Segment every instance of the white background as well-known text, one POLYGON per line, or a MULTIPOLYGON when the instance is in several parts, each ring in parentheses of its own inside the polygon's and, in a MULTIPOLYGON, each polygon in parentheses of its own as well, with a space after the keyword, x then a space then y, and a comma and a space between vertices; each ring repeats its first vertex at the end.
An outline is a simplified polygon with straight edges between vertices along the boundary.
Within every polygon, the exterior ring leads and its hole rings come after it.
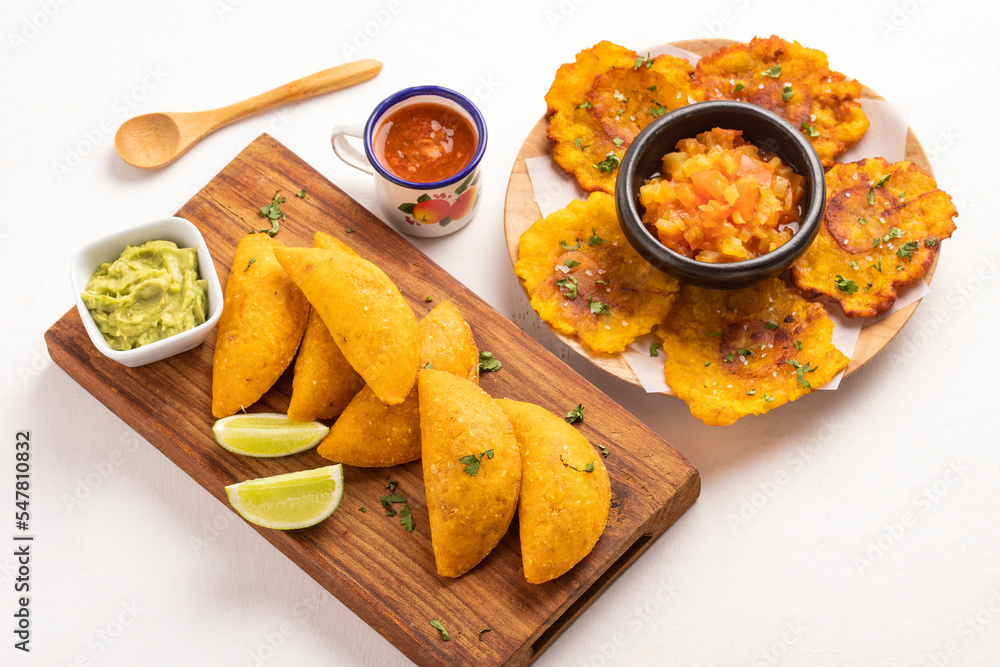
POLYGON ((484 110, 490 133, 483 200, 475 223, 455 235, 415 245, 670 441, 703 475, 702 498, 540 657, 538 665, 995 665, 1000 661, 1000 449, 995 436, 998 280, 996 215, 1000 65, 997 4, 906 0, 845 2, 730 0, 606 3, 571 0, 531 2, 266 2, 262 0, 180 0, 169 2, 19 0, 5 2, 0 27, 0 179, 6 194, 0 237, 4 293, 0 469, 0 544, 13 542, 13 440, 16 429, 32 430, 32 654, 13 650, 13 548, 0 548, 0 665, 404 665, 409 661, 50 362, 41 334, 73 305, 67 269, 74 249, 96 236, 173 213, 260 132, 269 132, 367 207, 374 203, 370 179, 337 161, 329 148, 328 133, 336 119, 362 119, 379 100, 401 87, 432 82, 465 92, 484 110), (840 386, 730 427, 705 427, 677 399, 646 394, 581 362, 539 325, 513 275, 502 238, 503 200, 508 174, 521 143, 545 109, 543 98, 558 66, 602 38, 632 47, 712 35, 742 40, 773 33, 828 52, 833 68, 861 79, 891 101, 912 104, 911 125, 929 152, 940 186, 952 195, 960 213, 955 238, 945 242, 932 290, 908 325, 882 354, 840 386), (367 84, 250 118, 216 133, 167 169, 142 173, 123 164, 113 152, 112 133, 123 120, 140 112, 200 110, 224 105, 319 70, 363 56, 384 60, 383 74, 367 84), (908 512, 916 525, 896 526, 908 512))

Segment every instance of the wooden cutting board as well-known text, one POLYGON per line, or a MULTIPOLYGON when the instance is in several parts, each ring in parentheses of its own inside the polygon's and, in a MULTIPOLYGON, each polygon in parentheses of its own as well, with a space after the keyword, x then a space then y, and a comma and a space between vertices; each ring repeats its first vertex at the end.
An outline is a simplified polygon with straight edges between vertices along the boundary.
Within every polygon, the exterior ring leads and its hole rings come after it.
MULTIPOLYGON (((419 318, 444 299, 456 304, 471 325, 480 349, 491 350, 503 363, 502 371, 483 374, 481 385, 490 395, 534 402, 560 415, 582 402, 586 417, 579 430, 595 445, 606 445, 613 498, 607 529, 590 555, 566 575, 543 585, 527 585, 522 574, 516 522, 497 548, 476 569, 454 581, 436 576, 419 462, 387 469, 345 468, 345 496, 338 511, 315 527, 287 532, 257 528, 258 532, 416 663, 423 665, 528 665, 626 568, 694 502, 700 491, 700 474, 668 444, 273 138, 263 134, 176 213, 199 226, 225 283, 237 243, 249 229, 265 226, 257 212, 279 188, 287 198, 278 239, 288 246, 311 246, 315 230, 328 231, 383 268, 399 287, 419 318), (388 478, 398 481, 398 489, 408 500, 417 528, 409 534, 380 508, 388 478), (452 636, 446 643, 428 621, 439 618, 452 636), (293 194, 304 187, 308 194, 301 200, 293 194)), ((215 336, 191 352, 132 370, 103 357, 92 345, 74 308, 44 334, 53 361, 229 508, 223 486, 248 479, 319 467, 330 463, 312 451, 280 459, 254 459, 226 452, 211 436, 211 368, 215 336)), ((292 386, 288 372, 251 410, 285 412, 292 386)))

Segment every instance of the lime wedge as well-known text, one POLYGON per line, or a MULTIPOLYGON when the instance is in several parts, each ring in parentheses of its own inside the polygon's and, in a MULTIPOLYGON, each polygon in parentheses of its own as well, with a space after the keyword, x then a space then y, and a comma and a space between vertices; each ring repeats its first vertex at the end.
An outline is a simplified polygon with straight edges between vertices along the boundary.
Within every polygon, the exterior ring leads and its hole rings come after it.
POLYGON ((343 495, 344 480, 342 464, 337 464, 321 468, 250 480, 224 487, 230 503, 247 521, 263 527, 285 530, 312 526, 326 518, 339 506, 343 495))
POLYGON ((238 414, 218 420, 213 427, 213 433, 217 442, 224 448, 234 453, 256 457, 279 457, 299 453, 315 446, 329 433, 329 427, 317 422, 291 422, 286 415, 277 413, 259 413, 255 414, 238 414))

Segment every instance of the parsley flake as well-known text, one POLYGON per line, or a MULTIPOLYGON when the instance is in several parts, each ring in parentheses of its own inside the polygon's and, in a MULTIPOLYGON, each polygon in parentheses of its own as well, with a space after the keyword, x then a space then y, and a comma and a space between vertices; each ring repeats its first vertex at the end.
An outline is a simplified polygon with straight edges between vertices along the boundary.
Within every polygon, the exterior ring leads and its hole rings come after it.
POLYGON ((651 105, 649 109, 649 113, 655 118, 662 116, 667 110, 665 106, 660 104, 657 100, 653 100, 651 105))
POLYGON ((599 163, 593 165, 595 169, 603 173, 612 173, 616 168, 620 166, 621 162, 620 158, 613 153, 609 153, 604 160, 599 163))
POLYGON ((937 245, 938 241, 939 240, 935 237, 930 237, 924 240, 925 247, 933 247, 937 245))
POLYGON ((296 191, 296 196, 300 198, 305 198, 306 196, 306 190, 304 189, 300 189, 297 193, 296 191))
POLYGON ((588 462, 583 471, 567 463, 563 459, 561 454, 560 459, 564 466, 578 472, 592 473, 595 468, 594 462, 588 462))
POLYGON ((441 637, 444 641, 450 641, 450 636, 447 630, 441 622, 437 619, 431 619, 429 622, 430 625, 437 629, 440 633, 441 637))
POLYGON ((747 348, 738 348, 737 353, 739 356, 744 357, 752 356, 753 353, 751 349, 747 348))
POLYGON ((731 362, 734 361, 735 357, 734 353, 730 352, 725 355, 724 358, 727 362, 731 362))
POLYGON ((882 242, 888 243, 892 239, 901 238, 904 233, 899 227, 893 226, 889 233, 882 237, 882 242))
POLYGON ((400 524, 407 532, 412 532, 415 526, 410 509, 403 495, 395 490, 397 483, 394 479, 384 486, 392 492, 380 498, 382 506, 386 513, 386 516, 398 516, 400 524), (402 504, 402 506, 398 511, 393 508, 394 504, 402 504))
POLYGON ((711 365, 711 361, 706 361, 703 367, 709 367, 711 365))
POLYGON ((649 87, 646 89, 654 93, 657 89, 657 85, 653 85, 649 87))
POLYGON ((354 233, 355 229, 349 227, 344 229, 345 233, 349 234, 354 233))
POLYGON ((581 263, 579 262, 571 259, 567 259, 564 261, 564 265, 570 268, 572 268, 579 265, 581 263))
POLYGON ((574 141, 574 146, 578 148, 582 151, 590 147, 590 145, 583 145, 582 137, 577 137, 574 141))
POLYGON ((858 223, 859 225, 864 226, 867 224, 867 220, 865 218, 861 217, 858 218, 858 223))
POLYGON ((573 108, 576 109, 588 109, 592 107, 592 105, 589 101, 585 101, 578 104, 573 108))
POLYGON ((800 126, 801 129, 805 130, 807 135, 811 138, 815 138, 820 136, 820 132, 815 129, 814 125, 803 121, 800 126))
POLYGON ((798 350, 802 350, 803 346, 801 342, 802 341, 796 341, 794 344, 795 349, 798 350))
POLYGON ((857 292, 858 288, 857 284, 853 281, 844 278, 838 274, 835 280, 835 287, 849 295, 857 292))
POLYGON ((487 632, 491 632, 492 628, 488 626, 486 627, 485 627, 479 631, 479 640, 482 641, 482 635, 487 632))
POLYGON ((588 245, 591 246, 596 245, 607 242, 606 240, 598 236, 596 232, 596 227, 592 227, 592 235, 588 241, 588 245))
POLYGON ((786 83, 783 90, 782 98, 785 102, 789 101, 794 94, 795 94, 791 87, 791 85, 786 83))
POLYGON ((562 279, 556 281, 557 286, 566 288, 568 291, 563 295, 570 300, 575 300, 578 295, 577 280, 574 276, 570 275, 562 279))
POLYGON ((602 457, 606 457, 605 458, 609 456, 610 452, 604 445, 598 444, 598 446, 601 452, 602 457))
POLYGON ((851 267, 854 271, 859 271, 859 266, 857 262, 853 260, 849 263, 851 267))
POLYGON ((572 423, 579 421, 583 421, 584 417, 583 412, 584 408, 582 404, 578 404, 568 412, 565 418, 566 423, 572 423))
POLYGON ((591 313, 599 315, 604 314, 610 314, 608 304, 593 300, 589 294, 588 297, 588 303, 591 313))
POLYGON ((612 142, 617 146, 615 147, 620 147, 624 144, 624 140, 620 138, 616 138, 612 140, 614 141, 612 142))
POLYGON ((276 190, 269 205, 259 207, 259 216, 271 220, 271 229, 265 228, 256 231, 261 233, 265 233, 273 237, 279 232, 279 219, 284 220, 286 215, 281 211, 280 205, 286 201, 285 197, 280 196, 280 190, 276 190))
POLYGON ((649 356, 654 357, 658 357, 658 349, 661 345, 661 343, 654 342, 649 345, 649 356))
POLYGON ((494 450, 490 449, 480 453, 478 457, 474 454, 470 454, 459 458, 459 462, 464 465, 464 472, 468 475, 473 477, 476 476, 480 468, 481 463, 484 457, 491 459, 494 457, 494 450))
POLYGON ((777 78, 781 76, 781 63, 772 67, 764 71, 761 76, 766 76, 772 78, 777 78))
POLYGON ((756 389, 754 388, 747 392, 746 395, 751 396, 755 395, 756 393, 756 389))
POLYGON ((916 241, 912 241, 905 243, 898 249, 896 253, 898 257, 911 259, 914 251, 919 248, 919 243, 916 241))
POLYGON ((423 369, 434 369, 432 362, 428 361, 428 362, 424 364, 423 369))
POLYGON ((433 297, 429 295, 427 296, 426 296, 424 300, 429 303, 432 302, 433 302, 433 297))
POLYGON ((810 389, 811 385, 805 377, 803 373, 816 371, 819 367, 811 367, 808 362, 804 365, 796 360, 792 359, 790 360, 786 360, 786 362, 795 368, 798 382, 805 388, 810 389))
POLYGON ((494 372, 499 371, 502 367, 502 363, 490 352, 481 350, 479 353, 479 372, 494 372))
POLYGON ((778 328, 778 323, 774 320, 769 318, 766 324, 766 328, 773 331, 774 330, 778 328))
POLYGON ((764 397, 766 402, 774 402, 776 399, 776 397, 769 396, 765 391, 764 397))
POLYGON ((742 83, 738 83, 735 87, 735 92, 740 92, 744 89, 744 85, 742 83))
POLYGON ((575 246, 569 246, 565 240, 560 240, 560 247, 566 250, 572 251, 579 249, 582 244, 578 241, 575 246))
POLYGON ((256 258, 250 258, 246 267, 243 272, 245 272, 249 270, 250 266, 256 262, 256 258))
POLYGON ((722 331, 715 331, 717 332, 713 332, 709 337, 712 337, 721 336, 722 331))
POLYGON ((367 511, 367 510, 364 506, 360 506, 358 510, 358 511, 362 513, 366 513, 367 511))

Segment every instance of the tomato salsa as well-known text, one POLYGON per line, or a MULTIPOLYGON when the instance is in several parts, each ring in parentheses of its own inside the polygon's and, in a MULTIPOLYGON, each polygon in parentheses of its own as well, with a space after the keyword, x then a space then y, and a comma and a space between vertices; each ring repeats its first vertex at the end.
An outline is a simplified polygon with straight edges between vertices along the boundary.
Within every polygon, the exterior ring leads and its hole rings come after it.
POLYGON ((385 118, 377 130, 374 143, 375 153, 386 168, 397 177, 411 182, 428 183, 440 181, 456 174, 470 162, 477 148, 478 137, 470 122, 460 113, 443 105, 431 103, 416 103, 397 110, 385 118))
POLYGON ((675 151, 664 156, 661 175, 646 182, 640 189, 640 201, 645 207, 644 222, 652 227, 663 244, 682 255, 710 263, 736 262, 766 254, 788 241, 794 235, 790 225, 800 219, 804 179, 776 156, 770 155, 742 139, 742 131, 715 128, 694 138, 680 141, 675 151))

